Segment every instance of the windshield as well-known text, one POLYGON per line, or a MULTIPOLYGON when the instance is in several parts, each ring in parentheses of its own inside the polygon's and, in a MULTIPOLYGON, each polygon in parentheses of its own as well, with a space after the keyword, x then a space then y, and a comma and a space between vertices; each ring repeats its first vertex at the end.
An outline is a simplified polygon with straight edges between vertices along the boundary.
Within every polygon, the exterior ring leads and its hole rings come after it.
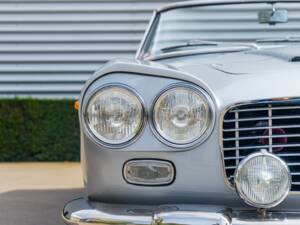
POLYGON ((247 43, 255 43, 264 44, 276 39, 276 43, 282 41, 299 40, 300 36, 300 2, 279 2, 274 4, 266 3, 246 3, 219 5, 201 6, 193 6, 171 9, 157 14, 141 52, 143 58, 148 58, 167 53, 200 48, 213 48, 234 43, 246 44, 247 43))

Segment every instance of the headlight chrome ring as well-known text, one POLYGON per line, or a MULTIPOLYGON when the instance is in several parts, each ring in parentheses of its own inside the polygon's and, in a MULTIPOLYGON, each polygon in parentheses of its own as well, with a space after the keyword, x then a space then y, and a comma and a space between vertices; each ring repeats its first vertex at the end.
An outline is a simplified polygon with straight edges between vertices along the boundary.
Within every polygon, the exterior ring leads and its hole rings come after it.
POLYGON ((88 96, 88 100, 83 109, 83 119, 85 127, 91 137, 92 136, 95 141, 105 147, 110 148, 119 148, 126 147, 138 138, 142 132, 146 121, 146 113, 143 101, 141 97, 134 89, 123 84, 115 83, 111 83, 99 87, 88 96), (97 104, 94 102, 98 100, 97 104), (102 133, 99 133, 99 129, 102 133))
POLYGON ((215 109, 213 101, 206 91, 192 84, 184 83, 176 83, 169 86, 158 94, 154 100, 151 109, 151 118, 152 120, 151 127, 154 134, 161 142, 171 147, 179 149, 191 148, 204 142, 209 135, 210 135, 215 123, 215 109), (168 127, 169 131, 175 133, 174 137, 171 137, 162 131, 162 126, 168 127), (168 120, 158 119, 158 116, 166 118, 166 117, 170 118, 168 120), (199 118, 204 115, 207 116, 204 118, 199 118), (203 125, 206 127, 201 127, 199 124, 203 125), (174 108, 166 108, 170 106, 174 108), (194 105, 190 104, 193 101, 194 105), (191 133, 190 137, 187 136, 191 133), (199 131, 197 128, 198 125, 199 131))

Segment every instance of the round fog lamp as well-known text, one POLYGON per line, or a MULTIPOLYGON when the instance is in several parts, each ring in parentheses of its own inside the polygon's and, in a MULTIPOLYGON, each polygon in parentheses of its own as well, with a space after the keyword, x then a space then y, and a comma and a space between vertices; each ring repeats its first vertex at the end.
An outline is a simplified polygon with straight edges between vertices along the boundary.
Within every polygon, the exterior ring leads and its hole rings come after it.
POLYGON ((285 199, 289 192, 291 187, 291 176, 288 168, 285 162, 276 156, 272 154, 267 152, 265 149, 260 152, 252 154, 244 159, 238 166, 235 173, 235 183, 237 191, 240 197, 248 204, 255 207, 260 208, 269 208, 274 207, 281 203, 285 199))

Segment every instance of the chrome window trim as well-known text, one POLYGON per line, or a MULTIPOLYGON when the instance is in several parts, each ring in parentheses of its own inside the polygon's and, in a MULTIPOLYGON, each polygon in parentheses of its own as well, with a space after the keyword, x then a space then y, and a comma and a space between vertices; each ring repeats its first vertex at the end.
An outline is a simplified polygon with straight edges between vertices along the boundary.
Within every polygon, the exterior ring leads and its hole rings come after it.
MULTIPOLYGON (((291 101, 300 100, 300 97, 277 97, 279 98, 268 99, 252 100, 240 102, 224 107, 224 108, 220 114, 219 125, 220 126, 219 133, 219 143, 221 154, 222 168, 224 181, 226 186, 232 191, 236 192, 235 186, 229 182, 226 172, 225 165, 225 161, 223 145, 223 122, 225 114, 232 109, 236 107, 238 107, 251 104, 268 103, 279 103, 285 101, 291 101)), ((288 195, 300 195, 300 191, 290 191, 288 195)))
POLYGON ((140 137, 144 130, 146 126, 147 120, 147 112, 146 110, 144 101, 141 95, 133 88, 127 85, 120 83, 108 83, 99 87, 94 90, 89 94, 85 96, 86 101, 84 101, 84 105, 82 107, 81 119, 83 122, 83 131, 97 144, 106 148, 113 149, 120 149, 128 146, 134 143, 140 137), (140 102, 142 106, 142 122, 141 126, 139 130, 135 136, 129 140, 123 143, 117 144, 113 144, 105 142, 101 140, 92 132, 87 123, 87 115, 86 113, 87 107, 92 97, 100 91, 106 88, 110 88, 111 87, 120 87, 126 89, 136 96, 140 102))
POLYGON ((145 31, 144 35, 140 44, 136 53, 135 57, 138 61, 139 60, 143 59, 143 54, 142 56, 143 50, 144 48, 150 35, 151 35, 154 23, 158 17, 158 14, 156 10, 154 10, 152 16, 148 25, 145 31))
POLYGON ((207 139, 211 134, 214 128, 215 124, 216 116, 216 112, 215 105, 213 101, 211 96, 207 93, 207 91, 193 84, 191 84, 184 82, 179 82, 170 85, 160 91, 155 97, 152 102, 152 104, 150 108, 151 109, 149 115, 151 121, 149 121, 150 127, 152 131, 152 132, 159 141, 168 146, 176 149, 177 150, 189 150, 197 146, 198 146, 207 140, 207 139), (200 137, 196 140, 190 143, 186 144, 179 144, 173 143, 165 139, 158 131, 156 127, 153 114, 154 114, 154 108, 157 101, 160 96, 165 92, 171 89, 178 87, 187 87, 201 93, 207 101, 210 111, 210 122, 209 126, 202 135, 201 137, 200 137))
POLYGON ((194 0, 190 1, 187 1, 177 2, 165 5, 158 9, 157 12, 159 13, 171 10, 173 9, 190 7, 197 6, 201 6, 220 5, 239 4, 243 4, 267 3, 295 3, 300 2, 299 0, 227 0, 194 0))
MULTIPOLYGON (((223 0, 193 0, 191 1, 187 1, 177 2, 165 5, 158 9, 153 11, 154 12, 151 18, 148 26, 145 32, 142 40, 139 46, 135 56, 135 59, 140 60, 155 60, 156 56, 145 57, 144 59, 143 54, 143 50, 148 41, 150 35, 152 34, 154 26, 156 20, 160 15, 162 13, 166 11, 173 10, 173 9, 202 6, 220 5, 241 4, 245 4, 266 3, 300 3, 300 0, 227 0, 229 1, 223 0)), ((161 55, 157 55, 158 59, 162 59, 165 58, 162 53, 161 55)), ((176 57, 177 55, 176 54, 172 57, 176 57)), ((165 57, 169 59, 169 56, 165 57)))

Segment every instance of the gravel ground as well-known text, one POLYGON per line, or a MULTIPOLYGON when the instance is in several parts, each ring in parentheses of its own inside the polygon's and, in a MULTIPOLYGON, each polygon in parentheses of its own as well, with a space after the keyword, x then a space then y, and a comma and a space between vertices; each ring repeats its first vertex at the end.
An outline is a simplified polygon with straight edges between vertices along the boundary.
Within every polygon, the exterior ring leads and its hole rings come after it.
POLYGON ((60 216, 61 210, 64 204, 71 199, 82 196, 82 180, 80 166, 78 163, 17 163, 7 164, 0 164, 0 225, 62 225, 63 223, 60 216))

